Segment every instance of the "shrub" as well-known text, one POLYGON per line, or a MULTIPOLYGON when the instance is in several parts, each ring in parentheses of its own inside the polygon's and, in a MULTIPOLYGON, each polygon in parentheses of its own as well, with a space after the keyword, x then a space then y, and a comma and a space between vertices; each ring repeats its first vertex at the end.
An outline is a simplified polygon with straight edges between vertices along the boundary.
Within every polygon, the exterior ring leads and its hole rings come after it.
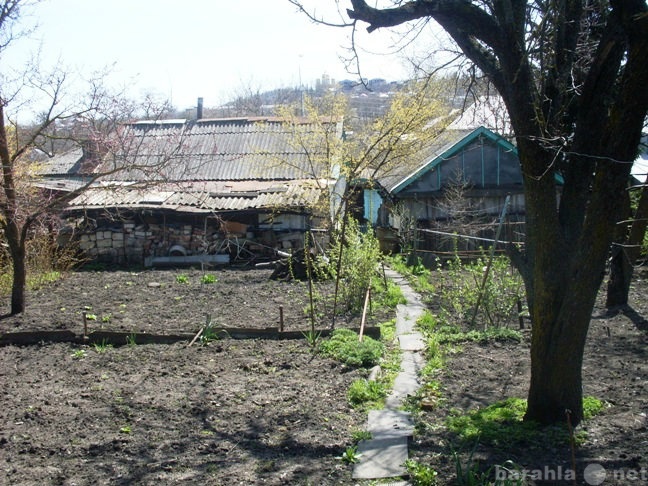
POLYGON ((359 337, 357 333, 348 329, 338 329, 333 332, 329 339, 324 340, 319 344, 319 349, 322 353, 347 365, 355 367, 369 367, 377 364, 382 356, 384 351, 384 347, 382 343, 368 336, 364 336, 362 341, 359 341, 359 337))
POLYGON ((372 282, 372 278, 376 275, 376 269, 381 257, 378 241, 372 231, 362 232, 354 219, 350 218, 347 222, 347 226, 344 234, 331 249, 330 255, 331 269, 332 273, 336 270, 334 262, 338 262, 340 251, 342 256, 340 273, 339 277, 342 283, 340 287, 341 293, 341 301, 345 303, 347 310, 354 311, 359 311, 363 309, 365 295, 372 282))

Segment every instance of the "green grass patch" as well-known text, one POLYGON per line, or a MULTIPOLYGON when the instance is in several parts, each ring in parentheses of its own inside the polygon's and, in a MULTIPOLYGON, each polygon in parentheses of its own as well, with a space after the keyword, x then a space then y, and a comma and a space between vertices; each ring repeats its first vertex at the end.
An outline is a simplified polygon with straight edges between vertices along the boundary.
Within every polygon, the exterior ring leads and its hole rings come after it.
POLYGON ((382 408, 384 399, 387 395, 387 387, 384 383, 377 381, 370 381, 366 379, 356 379, 351 385, 347 394, 348 402, 355 408, 369 409, 374 408, 382 408))
MULTIPOLYGON (((528 421, 522 421, 527 407, 527 400, 513 397, 470 412, 466 414, 455 414, 448 419, 447 423, 448 429, 454 433, 464 442, 472 442, 479 441, 490 446, 508 447, 531 442, 538 444, 544 441, 563 444, 569 441, 569 433, 566 423, 547 427, 541 427, 536 423, 528 421)), ((604 405, 601 401, 593 397, 584 397, 583 402, 585 420, 590 419, 602 410, 604 405)), ((583 441, 585 435, 577 434, 575 438, 578 443, 583 441)))
POLYGON ((400 287, 390 280, 388 280, 386 289, 382 282, 373 286, 373 293, 375 300, 378 305, 392 309, 396 308, 398 304, 405 304, 406 300, 400 287))
POLYGON ((384 352, 384 345, 380 342, 368 336, 364 336, 362 341, 359 341, 359 335, 350 329, 338 329, 333 332, 329 338, 321 341, 319 345, 319 351, 325 355, 352 367, 369 367, 378 364, 384 352))

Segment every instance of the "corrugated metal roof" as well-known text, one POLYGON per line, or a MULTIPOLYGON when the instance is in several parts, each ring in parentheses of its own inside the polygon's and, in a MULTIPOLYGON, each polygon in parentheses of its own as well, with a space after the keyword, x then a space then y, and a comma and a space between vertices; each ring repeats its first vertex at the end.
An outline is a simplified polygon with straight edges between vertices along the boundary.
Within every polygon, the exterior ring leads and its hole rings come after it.
MULTIPOLYGON (((243 119, 221 119, 184 122, 140 122, 128 125, 119 133, 114 145, 119 149, 100 166, 99 172, 112 172, 116 167, 131 168, 112 174, 109 178, 115 180, 165 180, 169 181, 206 180, 246 180, 250 179, 269 180, 284 180, 320 177, 328 168, 323 157, 326 141, 320 128, 312 123, 302 122, 294 124, 275 118, 247 118, 243 119), (299 142, 306 140, 307 149, 299 142)), ((336 137, 341 137, 341 122, 332 124, 336 137)))
POLYGON ((57 176, 73 174, 78 174, 80 170, 82 159, 84 154, 82 148, 78 147, 60 155, 38 162, 38 174, 45 176, 57 176))
POLYGON ((315 205, 322 195, 322 188, 326 187, 327 180, 294 180, 292 181, 250 181, 223 183, 190 183, 141 186, 131 184, 103 185, 90 188, 70 203, 68 210, 112 207, 125 209, 146 208, 154 208, 192 212, 215 212, 256 209, 292 209, 296 210, 315 205))

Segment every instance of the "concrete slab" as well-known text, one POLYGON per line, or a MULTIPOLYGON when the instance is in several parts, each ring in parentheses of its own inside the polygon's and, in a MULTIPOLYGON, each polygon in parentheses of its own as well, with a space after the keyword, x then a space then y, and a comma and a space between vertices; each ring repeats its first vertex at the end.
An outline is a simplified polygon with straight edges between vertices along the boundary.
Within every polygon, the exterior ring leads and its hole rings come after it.
POLYGON ((399 477, 408 474, 404 464, 408 457, 408 441, 407 437, 392 437, 379 439, 363 440, 358 443, 359 462, 355 464, 352 477, 355 479, 373 479, 399 477))
POLYGON ((421 351, 425 349, 426 345, 424 341, 423 336, 417 332, 413 332, 408 334, 402 334, 398 336, 401 351, 421 351))
POLYGON ((372 435, 373 439, 397 437, 407 437, 412 435, 414 431, 414 426, 409 413, 401 410, 381 409, 383 410, 373 410, 369 411, 367 429, 372 435))

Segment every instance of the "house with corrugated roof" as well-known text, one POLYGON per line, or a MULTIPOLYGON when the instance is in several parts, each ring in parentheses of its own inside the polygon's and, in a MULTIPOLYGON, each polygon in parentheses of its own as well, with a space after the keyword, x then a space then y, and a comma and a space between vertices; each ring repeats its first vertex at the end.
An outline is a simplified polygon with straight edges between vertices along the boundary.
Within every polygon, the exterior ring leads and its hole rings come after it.
MULTIPOLYGON (((114 263, 161 264, 224 263, 237 259, 249 260, 264 257, 302 245, 304 232, 312 227, 315 218, 327 216, 318 213, 319 204, 332 183, 330 163, 325 154, 326 136, 342 139, 342 123, 332 120, 316 126, 307 120, 287 122, 279 118, 258 117, 254 118, 142 121, 124 125, 104 143, 101 161, 93 171, 98 180, 70 203, 63 213, 82 230, 79 243, 82 250, 92 259, 114 263)), ((74 157, 81 161, 83 153, 77 150, 52 161, 54 167, 66 161, 67 166, 74 166, 74 157)))

